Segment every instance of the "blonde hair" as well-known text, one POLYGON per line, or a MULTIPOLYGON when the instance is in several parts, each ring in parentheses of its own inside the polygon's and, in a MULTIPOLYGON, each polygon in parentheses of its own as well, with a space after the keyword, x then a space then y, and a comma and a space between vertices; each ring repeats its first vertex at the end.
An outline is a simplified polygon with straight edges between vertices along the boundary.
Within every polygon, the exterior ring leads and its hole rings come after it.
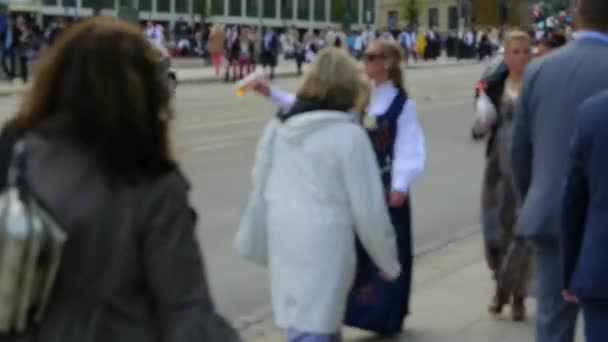
POLYGON ((322 50, 316 58, 301 87, 298 92, 298 97, 313 99, 320 101, 337 109, 345 110, 349 110, 354 107, 360 96, 363 88, 362 83, 362 77, 363 71, 360 66, 345 50, 333 47, 329 47, 322 50))
POLYGON ((220 23, 217 23, 213 25, 210 32, 211 35, 214 35, 220 32, 223 32, 224 30, 224 25, 220 23))
POLYGON ((379 39, 374 42, 379 47, 382 52, 382 54, 388 58, 390 62, 388 73, 390 79, 394 84, 401 92, 406 93, 405 85, 404 80, 404 74, 402 70, 401 63, 404 58, 402 47, 396 42, 383 39, 379 39))
POLYGON ((504 47, 506 51, 512 42, 517 41, 523 41, 530 44, 532 43, 532 40, 529 34, 523 31, 519 30, 514 30, 507 33, 504 40, 504 47))

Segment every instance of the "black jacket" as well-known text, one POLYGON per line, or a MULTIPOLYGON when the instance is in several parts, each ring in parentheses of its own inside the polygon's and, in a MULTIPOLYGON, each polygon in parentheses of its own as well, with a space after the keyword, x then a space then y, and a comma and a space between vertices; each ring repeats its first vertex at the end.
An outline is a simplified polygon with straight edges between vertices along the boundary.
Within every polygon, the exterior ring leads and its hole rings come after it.
POLYGON ((496 134, 502 122, 502 116, 500 112, 501 101, 504 91, 505 83, 509 73, 505 68, 499 67, 496 72, 492 74, 486 79, 487 83, 486 87, 484 91, 489 98, 496 109, 497 116, 496 117, 496 121, 492 128, 492 130, 488 139, 486 150, 486 156, 489 156, 494 144, 496 138, 496 134))

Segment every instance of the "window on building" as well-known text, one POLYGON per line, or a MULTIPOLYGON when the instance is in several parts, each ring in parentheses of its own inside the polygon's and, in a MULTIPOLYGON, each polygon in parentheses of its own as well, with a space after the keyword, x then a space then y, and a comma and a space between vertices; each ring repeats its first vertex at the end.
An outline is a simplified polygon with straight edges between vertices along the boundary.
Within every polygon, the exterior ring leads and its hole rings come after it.
POLYGON ((116 7, 116 5, 115 0, 102 0, 102 8, 105 9, 115 9, 116 7))
POLYGON ((263 0, 263 16, 266 18, 275 18, 276 16, 276 1, 274 0, 263 0))
POLYGON ((363 22, 366 24, 374 24, 375 22, 375 0, 364 0, 363 7, 364 12, 363 15, 363 22))
POLYGON ((170 12, 170 6, 171 8, 170 0, 157 0, 157 12, 170 12))
POLYGON ((60 5, 64 7, 76 7, 76 0, 61 0, 60 5))
POLYGON ((314 0, 314 20, 323 22, 327 20, 326 13, 326 1, 324 0, 314 0))
POLYGON ((358 1, 354 1, 350 0, 352 1, 347 1, 347 11, 346 13, 350 14, 350 22, 353 23, 358 23, 359 21, 359 10, 358 1))
POLYGON ((310 8, 310 4, 309 0, 298 0, 298 7, 297 16, 299 20, 309 20, 310 16, 309 10, 310 8))
POLYGON ((281 18, 284 19, 293 19, 293 1, 295 0, 281 0, 281 18))
POLYGON ((439 24, 439 9, 437 8, 430 8, 428 14, 428 24, 430 29, 435 29, 439 24))
POLYGON ((175 0, 175 12, 182 13, 188 13, 189 11, 189 0, 175 0))
POLYGON ((246 15, 249 17, 258 17, 259 13, 258 4, 258 0, 247 0, 246 3, 246 15))
POLYGON ((468 6, 463 4, 462 7, 461 12, 462 10, 461 14, 465 25, 469 25, 471 21, 471 17, 470 12, 471 14, 470 7, 468 6))
POLYGON ((241 16, 242 14, 242 4, 241 0, 229 0, 229 13, 227 13, 231 16, 241 16))
POLYGON ((57 0, 44 0, 43 3, 44 5, 49 6, 57 6, 57 0))
POLYGON ((150 0, 139 0, 138 5, 139 3, 139 9, 140 11, 151 12, 152 10, 152 1, 150 0))
POLYGON ((450 6, 448 10, 449 10, 448 19, 448 27, 450 30, 454 30, 458 29, 458 8, 454 6, 450 6))
POLYGON ((225 10, 224 5, 224 1, 222 0, 211 0, 211 14, 214 15, 224 15, 225 10))

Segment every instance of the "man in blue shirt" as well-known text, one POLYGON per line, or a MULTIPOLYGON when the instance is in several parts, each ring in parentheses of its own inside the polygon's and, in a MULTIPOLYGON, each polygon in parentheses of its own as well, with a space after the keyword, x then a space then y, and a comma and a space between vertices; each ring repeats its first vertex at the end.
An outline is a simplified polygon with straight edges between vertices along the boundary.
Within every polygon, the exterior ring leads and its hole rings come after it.
POLYGON ((590 97, 608 88, 608 36, 608 0, 578 0, 578 26, 582 29, 575 34, 575 40, 564 47, 552 52, 529 65, 525 74, 514 122, 514 133, 512 145, 512 160, 515 183, 523 200, 516 232, 530 239, 535 246, 537 266, 538 287, 537 342, 573 342, 578 309, 576 305, 565 302, 562 296, 564 274, 560 262, 565 253, 560 245, 561 195, 562 185, 567 172, 569 144, 576 125, 576 113, 579 106, 590 97))
POLYGON ((0 48, 2 52, 2 57, 1 62, 3 70, 9 80, 12 80, 15 76, 15 68, 16 52, 19 41, 19 30, 15 28, 14 20, 8 16, 4 29, 0 33, 0 48), (7 61, 11 63, 7 66, 7 61))

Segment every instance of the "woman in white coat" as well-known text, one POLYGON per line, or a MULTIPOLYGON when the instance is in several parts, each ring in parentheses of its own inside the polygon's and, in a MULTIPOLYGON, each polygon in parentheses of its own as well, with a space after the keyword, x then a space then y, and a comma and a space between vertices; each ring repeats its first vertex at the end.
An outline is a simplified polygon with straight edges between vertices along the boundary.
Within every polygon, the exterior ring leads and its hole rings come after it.
POLYGON ((343 49, 327 48, 320 53, 297 95, 295 103, 291 108, 271 120, 267 126, 259 143, 253 173, 253 190, 238 232, 236 244, 238 253, 268 267, 270 274, 272 300, 276 323, 288 331, 287 340, 291 342, 329 342, 340 341, 340 328, 345 314, 347 298, 355 277, 356 259, 355 236, 387 278, 394 279, 399 276, 401 269, 398 257, 395 234, 386 208, 381 176, 370 140, 356 118, 350 112, 362 95, 362 74, 356 62, 343 49))
MULTIPOLYGON (((370 101, 361 122, 364 126, 373 145, 376 156, 375 164, 381 171, 392 222, 397 236, 400 262, 402 267, 402 274, 396 281, 386 282, 377 277, 377 267, 362 248, 358 248, 359 263, 356 280, 349 299, 347 313, 344 320, 345 324, 372 331, 384 335, 391 335, 401 332, 404 319, 409 312, 409 300, 412 266, 412 235, 411 231, 410 188, 415 179, 423 172, 425 161, 425 142, 424 135, 417 118, 417 113, 413 102, 408 96, 403 83, 403 76, 401 67, 402 55, 401 47, 395 42, 380 39, 370 43, 363 57, 367 75, 370 79, 370 101), (374 291, 374 301, 368 300, 370 288, 374 291)), ((290 110, 296 100, 296 96, 278 88, 270 87, 265 82, 258 82, 254 89, 278 104, 283 112, 290 110)))

